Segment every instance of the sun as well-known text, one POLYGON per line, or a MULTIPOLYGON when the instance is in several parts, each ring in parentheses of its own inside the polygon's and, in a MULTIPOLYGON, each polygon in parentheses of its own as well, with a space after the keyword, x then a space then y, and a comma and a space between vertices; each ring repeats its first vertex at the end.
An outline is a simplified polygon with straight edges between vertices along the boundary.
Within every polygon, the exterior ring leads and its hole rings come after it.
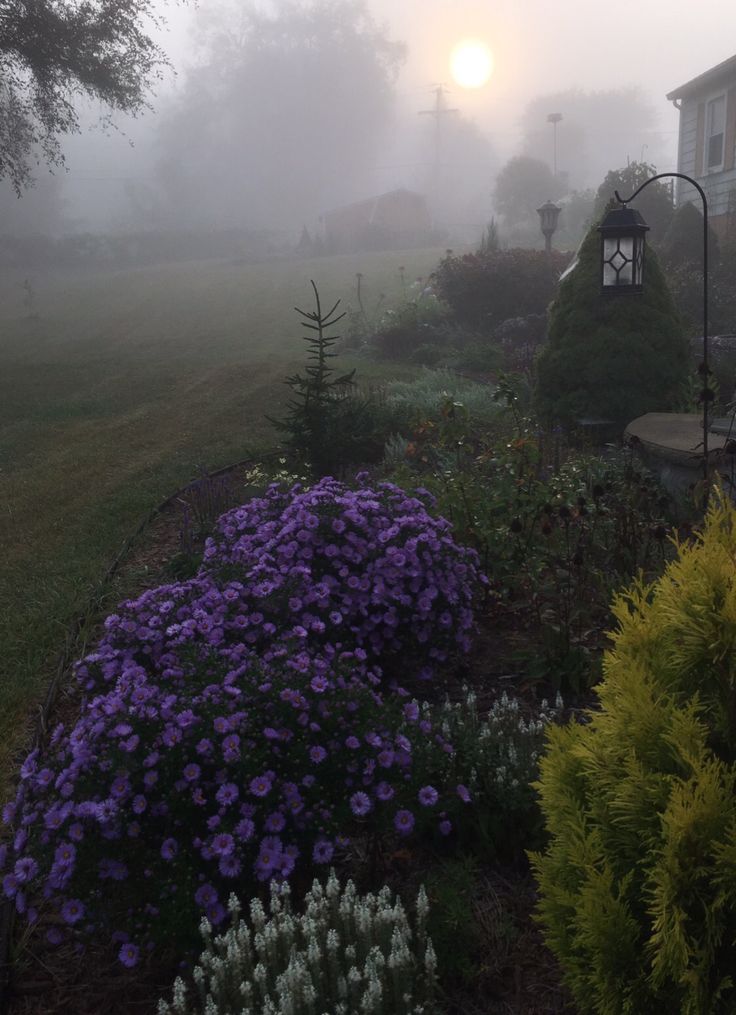
POLYGON ((464 39, 453 48, 450 58, 450 68, 454 81, 462 87, 470 89, 482 87, 488 81, 493 71, 494 63, 492 52, 484 42, 476 39, 464 39))

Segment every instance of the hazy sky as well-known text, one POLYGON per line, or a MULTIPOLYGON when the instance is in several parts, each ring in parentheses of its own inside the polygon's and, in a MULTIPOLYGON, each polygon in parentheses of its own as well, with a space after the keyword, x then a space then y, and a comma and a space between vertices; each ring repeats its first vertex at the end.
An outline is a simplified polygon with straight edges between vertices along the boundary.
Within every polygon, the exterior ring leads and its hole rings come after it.
MULTIPOLYGON (((512 154, 518 137, 518 121, 527 102, 537 95, 575 87, 590 91, 639 84, 661 117, 661 130, 672 135, 674 156, 678 114, 664 97, 668 91, 736 53, 736 3, 731 0, 621 0, 608 4, 601 0, 485 0, 368 0, 376 19, 387 23, 394 37, 408 43, 408 58, 397 87, 401 103, 406 112, 432 105, 431 84, 445 82, 452 88, 452 101, 494 137, 499 151, 512 154), (468 36, 483 39, 494 52, 495 70, 488 84, 478 90, 464 90, 452 84, 448 63, 450 50, 457 41, 468 36)), ((171 31, 166 43, 177 66, 187 65, 191 26, 198 16, 196 9, 169 9, 171 31)), ((200 0, 199 9, 204 13, 213 0, 200 0)))
MULTIPOLYGON (((433 106, 432 86, 443 81, 450 89, 449 102, 475 121, 491 141, 500 161, 520 152, 521 143, 520 121, 528 102, 537 96, 576 87, 589 92, 637 85, 658 116, 659 149, 669 153, 666 165, 660 156, 658 170, 675 170, 678 114, 665 97, 667 92, 736 53, 736 0, 621 0, 607 5, 603 0, 456 0, 367 0, 376 20, 386 23, 393 38, 406 42, 409 55, 396 85, 401 118, 406 134, 417 122, 417 111, 433 106), (448 58, 455 43, 469 36, 485 41, 494 53, 495 71, 486 85, 473 91, 452 83, 448 58)), ((140 156, 153 136, 155 116, 134 125, 120 124, 142 143, 135 149, 94 132, 71 140, 65 191, 72 207, 81 200, 104 202, 117 181, 147 177, 151 170, 140 156)), ((199 0, 198 6, 166 6, 170 29, 160 39, 184 82, 187 67, 196 59, 197 24, 220 0, 199 0)), ((623 138, 617 164, 648 156, 643 146, 629 152, 623 138)), ((557 134, 561 168, 565 168, 564 119, 557 134)), ((269 7, 254 0, 229 0, 246 6, 269 7)), ((161 90, 177 89, 176 81, 168 76, 161 90)), ((404 185, 398 177, 381 181, 386 186, 404 185)))

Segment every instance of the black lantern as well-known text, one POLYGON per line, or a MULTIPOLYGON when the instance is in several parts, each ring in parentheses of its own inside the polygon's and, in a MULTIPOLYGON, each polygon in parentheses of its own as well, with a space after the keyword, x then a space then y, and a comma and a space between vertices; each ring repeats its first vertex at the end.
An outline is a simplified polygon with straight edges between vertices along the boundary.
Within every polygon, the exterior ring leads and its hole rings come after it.
POLYGON ((601 290, 603 294, 637 294, 642 292, 643 272, 645 244, 645 235, 649 228, 639 212, 625 206, 608 212, 599 228, 602 240, 601 253, 602 272, 601 279, 601 290))
POLYGON ((541 230, 545 238, 545 243, 547 252, 551 252, 551 239, 556 229, 561 208, 548 200, 548 201, 536 210, 540 217, 541 230))

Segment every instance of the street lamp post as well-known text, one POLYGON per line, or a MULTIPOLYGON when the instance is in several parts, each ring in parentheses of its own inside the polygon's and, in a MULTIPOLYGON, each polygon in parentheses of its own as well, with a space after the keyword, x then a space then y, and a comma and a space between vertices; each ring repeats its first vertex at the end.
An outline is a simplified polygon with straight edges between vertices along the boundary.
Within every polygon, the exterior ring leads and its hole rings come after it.
POLYGON ((552 236, 556 229, 561 208, 548 200, 548 201, 536 210, 540 217, 540 224, 542 233, 545 239, 545 247, 547 254, 551 253, 551 244, 552 236))
POLYGON ((700 396, 703 404, 703 466, 704 494, 706 505, 708 498, 708 445, 709 403, 713 394, 708 385, 709 373, 708 338, 708 206, 705 192, 697 182, 685 174, 674 172, 658 174, 648 179, 628 198, 623 198, 615 191, 616 199, 622 207, 608 212, 599 229, 602 238, 601 247, 601 292, 608 295, 640 294, 643 289, 645 234, 648 228, 641 215, 627 206, 647 186, 657 180, 665 178, 676 178, 683 179, 696 189, 702 201, 703 209, 703 360, 699 368, 703 386, 700 396))
POLYGON ((557 112, 548 114, 547 121, 553 124, 553 166, 554 176, 557 177, 557 125, 563 118, 562 114, 557 112))

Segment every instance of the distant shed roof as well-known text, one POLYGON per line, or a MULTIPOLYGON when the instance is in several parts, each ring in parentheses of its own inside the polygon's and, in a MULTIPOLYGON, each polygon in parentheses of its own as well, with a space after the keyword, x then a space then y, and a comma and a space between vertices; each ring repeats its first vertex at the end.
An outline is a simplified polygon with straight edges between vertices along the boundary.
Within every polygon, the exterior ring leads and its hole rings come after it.
POLYGON ((736 55, 735 55, 701 74, 697 77, 668 93, 666 99, 671 100, 689 98, 715 85, 722 79, 736 77, 736 55))

